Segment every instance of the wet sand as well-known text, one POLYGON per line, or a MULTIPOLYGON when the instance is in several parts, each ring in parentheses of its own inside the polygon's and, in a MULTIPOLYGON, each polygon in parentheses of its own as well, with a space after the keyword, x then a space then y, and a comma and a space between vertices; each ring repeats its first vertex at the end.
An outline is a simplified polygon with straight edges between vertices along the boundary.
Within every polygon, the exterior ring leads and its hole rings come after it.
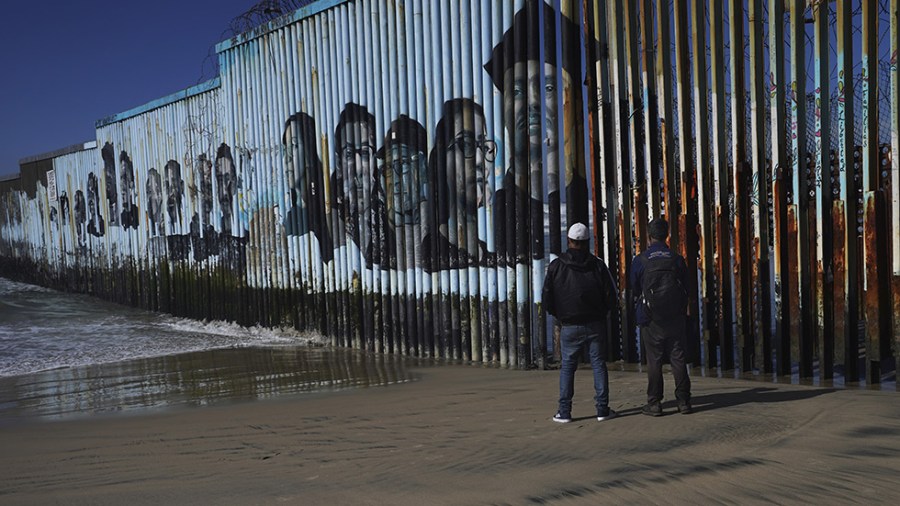
POLYGON ((900 397, 897 392, 819 388, 728 379, 693 377, 695 415, 678 415, 669 402, 666 416, 654 419, 637 413, 644 399, 645 375, 635 372, 611 371, 611 404, 622 416, 602 423, 592 418, 590 373, 583 370, 577 374, 573 424, 553 424, 558 376, 555 371, 516 371, 457 365, 413 369, 417 381, 393 385, 281 396, 275 398, 208 406, 97 415, 86 418, 14 423, 0 429, 0 503, 5 504, 440 504, 679 504, 738 503, 893 504, 900 491, 900 397))

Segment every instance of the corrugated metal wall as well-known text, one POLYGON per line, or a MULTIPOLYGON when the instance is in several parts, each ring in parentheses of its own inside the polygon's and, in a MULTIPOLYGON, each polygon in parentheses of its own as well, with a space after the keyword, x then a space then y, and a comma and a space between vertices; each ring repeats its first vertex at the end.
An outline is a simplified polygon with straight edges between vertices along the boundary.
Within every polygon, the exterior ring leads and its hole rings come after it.
POLYGON ((672 224, 671 245, 685 255, 698 283, 692 284, 689 347, 694 363, 731 370, 876 381, 900 344, 900 192, 898 144, 897 0, 818 2, 771 0, 689 2, 681 0, 322 1, 219 44, 220 76, 213 81, 98 123, 96 145, 52 158, 57 199, 44 178, 33 193, 3 182, 0 251, 7 265, 40 265, 43 281, 178 314, 320 330, 336 345, 410 355, 455 358, 523 367, 544 366, 553 332, 542 311, 540 290, 547 263, 563 250, 565 229, 577 221, 592 226, 595 250, 617 274, 622 298, 610 326, 612 358, 639 361, 627 275, 633 256, 644 249, 648 220, 665 215, 672 224))

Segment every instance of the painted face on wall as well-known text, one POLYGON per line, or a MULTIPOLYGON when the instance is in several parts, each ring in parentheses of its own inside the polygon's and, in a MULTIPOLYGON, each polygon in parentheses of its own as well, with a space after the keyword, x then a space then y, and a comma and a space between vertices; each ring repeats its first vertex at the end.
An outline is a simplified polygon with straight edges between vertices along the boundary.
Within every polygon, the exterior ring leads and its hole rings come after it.
POLYGON ((179 163, 174 160, 169 160, 164 169, 165 177, 166 205, 170 222, 173 226, 180 221, 183 190, 183 181, 181 177, 181 168, 179 163))
POLYGON ((84 194, 81 190, 76 190, 74 200, 74 217, 76 225, 82 226, 86 221, 86 206, 84 194))
POLYGON ((284 136, 285 162, 285 168, 288 180, 292 181, 294 204, 303 210, 307 207, 305 187, 306 189, 307 165, 304 160, 307 155, 306 150, 307 148, 299 135, 298 128, 294 121, 290 121, 285 125, 284 136))
POLYGON ((126 151, 122 151, 120 157, 121 172, 120 179, 122 199, 123 204, 127 205, 131 203, 133 194, 135 189, 133 166, 132 162, 126 151))
POLYGON ((197 160, 200 184, 201 207, 204 217, 204 223, 208 223, 210 215, 212 211, 213 205, 212 172, 212 163, 204 154, 200 154, 197 160))
POLYGON ((297 112, 286 120, 282 138, 284 152, 285 176, 291 183, 291 206, 285 216, 284 223, 286 234, 290 236, 302 236, 312 230, 319 243, 319 251, 323 262, 332 261, 334 253, 334 242, 327 215, 331 210, 326 209, 325 176, 323 166, 316 150, 316 141, 318 135, 314 119, 304 112, 297 112))
POLYGON ((457 209, 464 210, 469 220, 477 220, 476 208, 490 206, 491 197, 487 180, 493 171, 493 163, 496 157, 497 147, 493 141, 488 139, 483 115, 470 107, 463 111, 458 111, 454 116, 450 142, 445 149, 447 176, 454 179, 448 182, 448 187, 455 190, 457 209))
MULTIPOLYGON (((505 71, 503 100, 505 118, 512 118, 512 132, 514 148, 517 156, 524 156, 526 147, 533 158, 540 159, 542 143, 546 143, 548 154, 558 152, 559 138, 557 124, 559 108, 559 102, 557 98, 557 67, 549 63, 543 63, 543 87, 541 81, 542 75, 538 72, 542 64, 534 59, 526 62, 519 62, 505 71), (542 101, 546 110, 542 129, 542 101)), ((570 80, 567 72, 562 72, 564 90, 570 87, 570 80)))
POLYGON ((92 173, 88 173, 87 196, 87 204, 89 221, 93 222, 96 220, 97 210, 99 204, 98 189, 98 184, 97 177, 92 173))
POLYGON ((148 176, 146 186, 146 190, 148 202, 148 217, 153 225, 156 226, 163 222, 163 211, 162 184, 160 175, 155 168, 151 168, 148 172, 148 176))
POLYGON ((233 212, 233 199, 236 192, 237 179, 235 167, 230 148, 224 142, 218 149, 215 163, 216 183, 217 196, 221 211, 221 226, 224 233, 231 233, 231 219, 233 212))
POLYGON ((386 166, 385 171, 387 182, 387 189, 392 192, 392 201, 389 216, 392 225, 396 227, 407 225, 419 225, 421 220, 420 204, 427 200, 427 191, 426 178, 427 164, 424 152, 418 150, 404 143, 394 143, 386 151, 386 166))
POLYGON ((235 191, 236 174, 234 164, 230 157, 223 157, 216 160, 216 170, 217 192, 218 201, 223 210, 228 209, 230 212, 232 205, 232 201, 235 191))
POLYGON ((112 144, 107 141, 101 150, 101 154, 104 164, 104 178, 106 190, 106 197, 108 201, 109 211, 113 225, 117 224, 118 216, 118 198, 114 148, 112 144))
POLYGON ((69 199, 66 191, 62 191, 59 196, 60 211, 62 222, 68 221, 69 217, 69 199))
POLYGON ((92 172, 88 174, 87 193, 88 223, 88 233, 97 237, 102 237, 105 233, 105 223, 103 217, 100 212, 100 196, 98 188, 98 177, 92 172))
POLYGON ((344 193, 347 197, 347 212, 349 216, 365 216, 368 211, 366 200, 366 188, 371 188, 371 182, 367 182, 365 178, 371 178, 376 164, 375 156, 374 133, 366 122, 351 122, 343 127, 339 141, 337 156, 338 167, 346 177, 343 182, 344 188, 344 193))

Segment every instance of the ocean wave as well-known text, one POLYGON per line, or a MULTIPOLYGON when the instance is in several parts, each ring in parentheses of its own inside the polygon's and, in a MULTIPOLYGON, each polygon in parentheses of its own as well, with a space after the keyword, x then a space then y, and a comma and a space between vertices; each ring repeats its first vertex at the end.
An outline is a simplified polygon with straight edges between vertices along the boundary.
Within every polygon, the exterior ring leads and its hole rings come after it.
POLYGON ((320 334, 287 328, 246 327, 227 321, 199 321, 127 307, 76 294, 67 294, 0 278, 0 299, 8 303, 0 307, 0 376, 14 376, 67 367, 76 367, 218 349, 246 347, 314 346, 325 342, 320 334))

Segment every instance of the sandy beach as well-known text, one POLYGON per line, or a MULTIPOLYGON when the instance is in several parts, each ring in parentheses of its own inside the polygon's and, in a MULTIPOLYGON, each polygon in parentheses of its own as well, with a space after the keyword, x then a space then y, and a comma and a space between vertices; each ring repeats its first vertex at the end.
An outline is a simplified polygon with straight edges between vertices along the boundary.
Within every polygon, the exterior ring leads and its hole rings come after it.
POLYGON ((611 371, 611 403, 621 417, 600 423, 593 418, 590 372, 582 369, 577 375, 573 424, 553 424, 558 378, 556 371, 517 371, 460 365, 414 368, 416 381, 395 385, 313 393, 203 407, 143 411, 136 414, 107 414, 70 420, 17 423, 0 429, 0 504, 357 504, 364 505, 481 504, 802 504, 894 504, 900 488, 900 392, 832 389, 741 380, 694 377, 694 415, 677 415, 670 398, 666 417, 652 418, 638 414, 644 400, 645 376, 640 372, 611 371))

